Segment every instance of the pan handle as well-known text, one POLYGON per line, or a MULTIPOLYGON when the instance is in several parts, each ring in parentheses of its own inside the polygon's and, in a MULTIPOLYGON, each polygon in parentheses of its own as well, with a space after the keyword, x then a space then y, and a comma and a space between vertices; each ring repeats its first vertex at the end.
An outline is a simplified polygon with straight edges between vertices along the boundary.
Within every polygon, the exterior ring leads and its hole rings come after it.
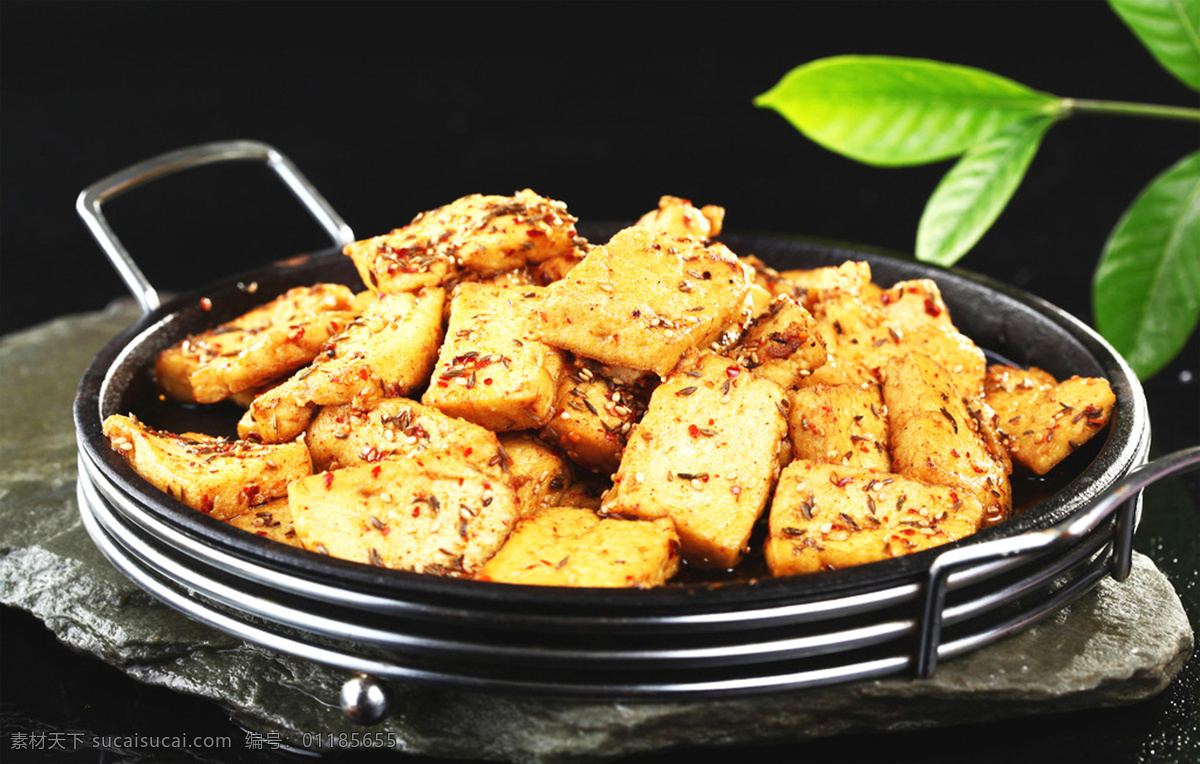
POLYGON ((336 245, 343 246, 354 241, 353 231, 288 158, 269 145, 256 141, 237 140, 203 144, 166 153, 139 163, 111 175, 91 185, 81 192, 76 201, 76 210, 146 314, 161 305, 160 297, 110 227, 101 210, 102 203, 147 182, 187 169, 216 162, 250 160, 264 163, 273 171, 325 230, 336 245))
POLYGON ((1087 536, 1114 512, 1118 513, 1109 572, 1118 580, 1124 580, 1131 566, 1136 500, 1145 487, 1167 477, 1200 468, 1200 446, 1194 446, 1164 456, 1135 468, 1115 483, 1086 510, 1051 528, 946 551, 932 562, 926 584, 924 606, 916 664, 916 674, 921 677, 930 677, 936 668, 948 579, 953 571, 961 568, 1027 554, 1036 554, 1069 544, 1087 536))

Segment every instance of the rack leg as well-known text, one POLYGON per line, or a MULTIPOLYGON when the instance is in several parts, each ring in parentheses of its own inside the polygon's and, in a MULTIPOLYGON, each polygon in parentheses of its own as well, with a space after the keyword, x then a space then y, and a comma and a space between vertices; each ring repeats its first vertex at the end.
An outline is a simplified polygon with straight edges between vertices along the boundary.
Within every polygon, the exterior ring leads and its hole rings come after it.
POLYGON ((374 677, 361 673, 355 675, 346 681, 341 688, 340 699, 341 708, 346 716, 359 724, 372 725, 377 723, 387 716, 391 703, 390 693, 385 683, 374 677))

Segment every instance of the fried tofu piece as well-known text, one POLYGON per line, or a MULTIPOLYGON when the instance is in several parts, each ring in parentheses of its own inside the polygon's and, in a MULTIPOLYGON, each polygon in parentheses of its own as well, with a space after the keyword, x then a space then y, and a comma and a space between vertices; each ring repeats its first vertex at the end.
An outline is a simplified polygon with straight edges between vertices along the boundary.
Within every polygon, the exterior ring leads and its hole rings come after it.
POLYGON ((890 472, 888 422, 879 386, 872 383, 861 384, 815 385, 790 392, 789 432, 794 458, 818 462, 859 467, 884 472, 890 472))
POLYGON ((807 310, 791 297, 780 295, 771 302, 767 311, 754 320, 738 343, 727 354, 743 366, 787 389, 825 363, 827 355, 824 341, 812 317, 807 310))
POLYGON ((233 397, 239 393, 259 389, 310 363, 324 348, 331 339, 345 331, 359 314, 351 312, 329 312, 283 326, 271 327, 259 333, 249 345, 235 355, 218 357, 200 367, 192 374, 191 381, 196 401, 200 403, 214 403, 233 397))
POLYGON ((812 311, 817 303, 840 294, 844 294, 867 300, 881 290, 872 280, 872 273, 869 262, 848 260, 837 266, 826 266, 810 269, 793 269, 779 272, 779 276, 783 283, 788 285, 791 294, 800 298, 805 307, 812 311))
POLYGON ((581 241, 574 252, 566 254, 553 256, 531 266, 529 272, 532 283, 542 286, 558 281, 567 276, 583 259, 591 248, 587 242, 581 241))
POLYGON ((312 474, 310 455, 304 445, 296 442, 270 445, 218 438, 196 433, 175 434, 154 429, 130 416, 111 415, 102 423, 103 431, 114 451, 121 455, 134 471, 162 491, 191 507, 218 519, 225 520, 244 513, 250 508, 287 495, 289 483, 312 474))
POLYGON ((642 215, 635 224, 639 227, 671 234, 675 236, 706 240, 720 235, 726 210, 722 207, 710 204, 697 209, 690 200, 668 195, 660 197, 657 209, 642 215))
POLYGON ((775 300, 786 295, 776 295, 769 289, 756 280, 751 286, 745 305, 743 327, 743 333, 757 317, 761 317, 768 313, 772 308, 775 300))
POLYGON ((344 247, 344 253, 352 259, 364 282, 371 290, 387 293, 417 290, 423 287, 446 285, 464 269, 486 275, 493 274, 572 253, 577 245, 576 218, 569 214, 564 203, 543 197, 527 188, 511 196, 473 194, 419 215, 408 225, 383 235, 352 243, 344 247))
POLYGON ((949 325, 935 322, 896 330, 891 325, 870 335, 871 349, 862 356, 864 365, 878 364, 873 368, 880 368, 889 360, 901 357, 909 353, 917 353, 934 359, 944 368, 951 372, 954 384, 964 396, 974 399, 982 396, 987 363, 986 355, 972 340, 949 325))
POLYGON ((516 493, 520 513, 524 516, 534 513, 543 507, 560 505, 564 494, 574 482, 574 471, 570 463, 559 451, 528 432, 502 433, 499 438, 508 482, 516 493))
POLYGON ((267 443, 292 440, 306 429, 317 407, 353 403, 360 406, 384 396, 403 396, 423 385, 428 378, 442 338, 442 315, 445 293, 441 288, 430 288, 415 292, 379 295, 355 322, 330 342, 326 350, 309 365, 285 381, 255 398, 239 425, 240 437, 257 437, 267 443))
POLYGON ((156 358, 154 373, 159 388, 172 399, 187 402, 213 403, 224 399, 234 392, 240 392, 282 377, 310 361, 320 350, 322 332, 337 331, 358 312, 352 291, 344 285, 323 283, 307 287, 297 287, 231 321, 210 330, 190 336, 161 352, 156 358))
POLYGON ((328 470, 373 462, 396 455, 417 456, 427 451, 454 455, 498 479, 504 479, 501 445, 495 433, 470 422, 443 414, 438 410, 405 398, 392 397, 375 400, 363 407, 348 404, 321 407, 307 428, 305 440, 313 459, 314 470, 328 470))
POLYGON ((275 386, 281 382, 274 382, 259 388, 250 389, 236 393, 232 393, 227 400, 236 406, 242 409, 248 409, 256 398, 275 386))
POLYGON ((985 416, 982 401, 969 402, 954 383, 954 376, 932 359, 919 353, 912 353, 890 361, 884 368, 882 390, 889 417, 893 470, 906 477, 955 489, 960 495, 976 497, 987 513, 989 522, 1005 518, 1011 512, 1012 494, 1009 478, 1012 468, 1008 456, 980 422, 985 416))
POLYGON ((629 432, 645 411, 650 387, 645 376, 636 376, 630 381, 623 380, 618 372, 590 359, 573 358, 560 382, 554 405, 554 418, 540 432, 543 438, 561 448, 573 462, 587 469, 608 475, 615 471, 620 461, 629 432))
POLYGON ((811 374, 802 377, 794 386, 800 388, 819 385, 861 384, 877 384, 878 380, 873 371, 859 364, 841 357, 836 351, 827 350, 825 363, 813 370, 811 374))
POLYGON ((303 548, 296 535, 287 496, 251 508, 243 513, 227 519, 228 524, 241 530, 264 538, 291 546, 303 548))
MULTIPOLYGON (((849 358, 851 350, 856 356, 861 352, 857 347, 869 335, 883 325, 884 318, 878 307, 863 299, 857 292, 847 291, 833 291, 818 300, 810 302, 810 312, 815 318, 830 349, 844 349, 842 354, 849 358)), ((874 339, 869 337, 866 341, 868 345, 874 339)))
POLYGON ((638 520, 599 517, 592 509, 576 507, 548 507, 520 520, 505 545, 483 567, 477 577, 481 580, 518 584, 579 587, 630 587, 647 588, 662 585, 676 573, 679 567, 679 542, 670 519, 638 520))
POLYGON ((1043 475, 1098 433, 1110 421, 1116 401, 1108 381, 1102 378, 1086 378, 1074 376, 1060 382, 1049 373, 1035 367, 1027 370, 998 364, 989 367, 985 385, 985 401, 997 414, 996 422, 1004 437, 1007 449, 1013 460, 1039 475, 1043 475))
POLYGON ((781 448, 786 436, 786 399, 782 387, 756 376, 720 355, 707 353, 686 362, 654 390, 646 414, 632 432, 612 488, 602 502, 600 513, 643 518, 670 517, 676 524, 685 558, 698 565, 729 568, 735 566, 746 552, 751 530, 766 505, 779 470, 781 448))
POLYGON ((984 512, 977 500, 946 486, 931 485, 897 475, 862 468, 795 460, 782 471, 772 499, 769 520, 769 532, 764 551, 768 567, 775 576, 796 575, 859 565, 912 553, 961 539, 979 530, 984 512))
POLYGON ((560 378, 564 369, 563 353, 540 341, 534 334, 534 313, 540 309, 547 287, 462 283, 454 289, 446 341, 441 347, 431 383, 421 399, 424 404, 498 432, 538 428, 550 421, 560 378))
POLYGON ((827 341, 833 344, 833 352, 843 359, 876 372, 892 360, 915 352, 934 359, 942 366, 953 373, 953 381, 964 396, 977 397, 982 395, 987 363, 985 354, 973 341, 959 332, 949 322, 931 321, 904 324, 891 320, 874 304, 841 292, 818 303, 816 316, 827 341))
POLYGON ((750 268, 756 285, 766 293, 767 297, 766 302, 780 294, 799 299, 803 297, 804 290, 794 283, 783 276, 780 271, 770 266, 757 256, 751 255, 740 255, 739 259, 750 268))
MULTIPOLYGON (((363 362, 369 364, 374 385, 384 396, 404 395, 423 385, 428 379, 442 339, 442 316, 446 295, 444 289, 432 288, 416 292, 393 295, 378 295, 357 321, 331 343, 324 354, 315 360, 320 365, 343 364, 348 368, 360 368, 363 362)), ((332 401, 320 401, 320 405, 333 405, 332 401)))
POLYGON ((705 348, 741 319, 752 280, 751 271, 722 244, 704 245, 694 240, 632 226, 617 233, 610 241, 592 250, 567 278, 548 286, 539 329, 542 339, 551 345, 609 364, 656 372, 665 378, 689 349, 705 348))
POLYGON ((948 308, 941 295, 940 289, 932 279, 917 279, 899 282, 878 294, 876 299, 885 321, 900 328, 913 327, 932 322, 953 326, 948 308))
POLYGON ((519 514, 513 489, 460 459, 444 454, 428 454, 415 457, 392 456, 379 462, 323 472, 293 483, 288 494, 297 536, 306 549, 339 558, 390 568, 437 575, 471 576, 502 546, 519 514))
MULTIPOLYGON (((189 337, 160 352, 155 361, 154 368, 155 383, 161 392, 171 399, 184 402, 195 402, 195 394, 191 386, 191 375, 205 362, 217 357, 217 353, 209 347, 205 335, 199 335, 195 337, 189 337)), ((237 351, 247 344, 245 337, 238 345, 237 351)), ((224 338, 227 343, 230 338, 224 338)))

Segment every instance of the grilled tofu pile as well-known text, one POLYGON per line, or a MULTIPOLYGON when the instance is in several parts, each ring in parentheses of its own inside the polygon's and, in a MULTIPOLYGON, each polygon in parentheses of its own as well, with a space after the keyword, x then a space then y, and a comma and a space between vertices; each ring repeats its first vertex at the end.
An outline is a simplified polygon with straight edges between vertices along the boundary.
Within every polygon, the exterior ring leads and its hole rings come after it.
POLYGON ((957 330, 935 282, 923 279, 878 286, 866 262, 780 272, 719 242, 725 209, 670 196, 603 244, 580 238, 566 205, 526 189, 510 197, 472 195, 419 215, 408 226, 346 246, 362 285, 319 284, 292 290, 241 317, 163 350, 154 371, 164 397, 195 405, 229 401, 244 408, 236 439, 159 431, 131 416, 113 415, 103 423, 113 449, 153 485, 199 511, 274 541, 358 562, 420 573, 519 584, 594 587, 649 587, 665 584, 686 567, 737 570, 749 556, 762 559, 773 576, 797 575, 869 563, 956 541, 1013 513, 1013 469, 1044 474, 1106 425, 1115 402, 1105 379, 1056 379, 1042 370, 989 366, 982 350, 957 330))

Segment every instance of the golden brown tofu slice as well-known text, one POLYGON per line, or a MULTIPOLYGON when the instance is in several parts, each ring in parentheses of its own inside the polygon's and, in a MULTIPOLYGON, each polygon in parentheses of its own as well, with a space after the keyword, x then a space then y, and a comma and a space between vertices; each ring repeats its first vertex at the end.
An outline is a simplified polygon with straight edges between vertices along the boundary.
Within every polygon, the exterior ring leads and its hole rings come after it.
POLYGON ((505 545, 483 567, 477 577, 481 580, 517 584, 579 587, 631 587, 646 588, 662 585, 677 572, 679 565, 679 542, 670 519, 638 520, 598 517, 592 509, 577 507, 548 507, 519 521, 505 545))
POLYGON ((601 513, 643 518, 671 517, 675 523, 686 559, 700 565, 729 568, 737 564, 745 553, 751 531, 766 504, 779 470, 780 452, 787 428, 785 395, 780 386, 756 376, 726 358, 713 354, 703 354, 692 364, 689 360, 655 389, 644 417, 632 432, 612 488, 602 502, 601 513))
POLYGON ((354 262, 364 282, 373 290, 386 293, 415 290, 422 287, 445 285, 463 269, 488 275, 572 253, 578 244, 576 218, 569 214, 564 203, 543 197, 527 188, 511 196, 473 194, 417 216, 409 225, 386 234, 346 245, 344 251, 354 262))
POLYGON ((379 462, 319 473, 291 484, 289 499, 297 535, 306 549, 340 558, 389 568, 441 575, 471 575, 502 546, 519 514, 512 488, 454 457, 443 454, 427 454, 415 457, 392 456, 379 462))
POLYGON ((330 342, 328 348, 310 364, 285 381, 255 398, 239 425, 239 434, 243 437, 257 437, 267 443, 292 440, 306 429, 317 407, 353 403, 362 406, 383 396, 403 396, 423 385, 430 375, 442 336, 442 316, 445 293, 441 288, 430 288, 416 292, 379 295, 355 322, 330 342))
POLYGON ((932 359, 919 353, 911 353, 889 362, 884 368, 882 391, 889 418, 890 438, 894 471, 910 478, 955 489, 962 496, 974 496, 983 507, 989 523, 1006 518, 1012 509, 1012 493, 1009 478, 1011 466, 1008 456, 980 422, 986 404, 966 400, 954 383, 953 375, 932 359))
POLYGON ((891 471, 887 418, 879 386, 872 383, 827 386, 815 385, 790 392, 789 433, 795 458, 818 462, 859 467, 884 472, 891 471))
POLYGON ((796 460, 783 469, 770 506, 769 533, 764 549, 768 567, 775 576, 796 575, 859 565, 900 556, 955 541, 978 531, 984 515, 979 502, 946 486, 930 485, 893 474, 860 468, 796 460))
POLYGON ((451 302, 450 320, 430 383, 422 398, 424 404, 498 432, 542 427, 550 421, 559 381, 564 369, 564 354, 537 339, 533 332, 534 314, 543 303, 544 287, 463 283, 455 288, 451 302))
POLYGON ((952 373, 953 382, 964 396, 974 399, 982 397, 987 361, 985 354, 972 340, 959 332, 950 325, 934 322, 927 324, 898 329, 889 325, 885 330, 875 332, 871 350, 877 353, 871 362, 872 354, 868 353, 862 356, 866 365, 878 363, 874 368, 879 368, 889 360, 911 353, 917 353, 936 360, 938 364, 952 373), (886 330, 886 342, 883 335, 886 330))
POLYGON ((607 476, 617 469, 629 432, 645 411, 652 386, 647 375, 628 381, 613 373, 612 369, 590 359, 573 358, 560 382, 554 406, 554 418, 541 431, 542 437, 561 448, 575 464, 607 476))
POLYGON ((706 240, 720 235, 726 210, 722 207, 711 204, 697 209, 690 200, 668 195, 660 196, 657 209, 642 215, 636 223, 637 226, 678 236, 706 240))
POLYGON ((878 294, 876 299, 886 321, 898 327, 912 327, 932 322, 952 325, 949 311, 941 295, 940 289, 932 279, 917 279, 899 282, 878 294))
POLYGON ((454 455, 475 466, 481 471, 503 480, 502 450, 495 433, 470 422, 446 415, 439 411, 406 398, 380 398, 363 407, 348 404, 321 407, 307 429, 305 441, 312 455, 315 470, 328 470, 373 462, 396 455, 417 456, 429 450, 454 455))
POLYGON ((755 284, 767 294, 767 301, 779 295, 785 295, 798 299, 804 298, 804 290, 795 283, 784 277, 780 271, 769 265, 756 255, 740 255, 739 259, 751 269, 755 284))
MULTIPOLYGON (((848 356, 850 350, 857 350, 856 346, 861 343, 863 338, 882 326, 884 318, 877 305, 872 304, 853 291, 839 291, 835 290, 816 301, 811 302, 810 312, 815 318, 830 349, 842 350, 846 346, 844 354, 848 356)), ((869 345, 874 338, 870 338, 865 341, 869 345)))
POLYGON ((320 351, 321 342, 314 342, 331 324, 342 325, 358 312, 353 294, 347 286, 325 283, 294 288, 267 303, 213 329, 188 337, 160 353, 155 362, 155 379, 161 390, 172 399, 188 402, 216 402, 236 392, 261 385, 278 378, 307 363, 320 351))
POLYGON ((247 391, 259 389, 310 363, 325 347, 332 338, 341 334, 359 315, 352 312, 329 312, 286 325, 271 327, 257 334, 251 343, 235 355, 215 358, 199 367, 192 375, 190 382, 198 403, 216 403, 247 391))
POLYGON ((789 296, 780 295, 771 302, 766 312, 756 318, 736 345, 726 353, 743 366, 787 389, 791 387, 825 363, 827 356, 825 345, 815 321, 805 308, 789 296))
POLYGON ((953 374, 954 383, 964 395, 974 398, 982 395, 987 363, 985 354, 972 340, 959 332, 947 321, 919 321, 910 324, 891 320, 877 305, 842 292, 823 300, 816 308, 818 321, 826 340, 832 344, 832 352, 843 359, 876 372, 890 361, 914 352, 934 359, 953 374))
POLYGON ((270 445, 218 438, 196 433, 175 434, 154 429, 130 416, 111 415, 103 422, 103 431, 114 451, 121 455, 134 471, 159 489, 190 507, 222 520, 245 513, 248 509, 287 495, 289 483, 312 473, 311 459, 305 446, 298 442, 270 445))
POLYGON ((809 375, 802 377, 794 387, 801 388, 818 385, 863 384, 877 384, 878 380, 874 373, 866 367, 841 357, 836 351, 827 350, 826 361, 809 375))
MULTIPOLYGON (((158 389, 168 397, 174 400, 186 402, 195 402, 195 394, 191 386, 191 375, 204 363, 218 354, 208 346, 207 339, 202 335, 187 338, 160 352, 155 361, 154 368, 154 377, 158 389)), ((238 350, 247 343, 244 337, 238 344, 238 350)))
POLYGON ((879 288, 872 280, 872 272, 868 262, 848 260, 837 266, 827 266, 810 269, 794 269, 782 271, 779 275, 783 282, 790 285, 791 293, 800 297, 803 304, 811 311, 821 301, 840 294, 846 294, 863 300, 879 292, 879 288))
POLYGON ((532 283, 544 286, 566 277, 583 259, 591 248, 587 242, 581 241, 574 252, 567 254, 551 257, 533 265, 529 269, 529 273, 532 283))
POLYGON ((556 449, 528 432, 502 433, 499 438, 505 460, 507 478, 516 494, 521 515, 528 515, 543 507, 560 505, 564 494, 574 482, 574 471, 569 461, 556 449))
POLYGON ((568 277, 549 285, 540 317, 540 336, 549 344, 607 364, 652 371, 665 378, 689 349, 706 348, 731 326, 740 322, 753 278, 748 268, 722 244, 703 246, 701 242, 633 226, 617 233, 610 241, 592 250, 568 277))
POLYGON ((226 520, 229 525, 252 534, 291 546, 302 548, 295 531, 288 499, 283 497, 249 509, 247 511, 226 520))
POLYGON ((1100 431, 1110 420, 1116 399, 1107 380, 1075 376, 1059 382, 1050 374, 1038 368, 1022 369, 1004 365, 992 365, 988 370, 985 388, 985 401, 997 414, 996 424, 1004 435, 1006 445, 1011 458, 1040 476, 1046 473, 1100 431))
POLYGON ((777 298, 792 297, 788 295, 777 295, 772 293, 770 289, 756 281, 751 284, 749 293, 745 304, 744 319, 740 328, 742 333, 746 331, 754 320, 767 314, 773 308, 773 303, 777 298))

